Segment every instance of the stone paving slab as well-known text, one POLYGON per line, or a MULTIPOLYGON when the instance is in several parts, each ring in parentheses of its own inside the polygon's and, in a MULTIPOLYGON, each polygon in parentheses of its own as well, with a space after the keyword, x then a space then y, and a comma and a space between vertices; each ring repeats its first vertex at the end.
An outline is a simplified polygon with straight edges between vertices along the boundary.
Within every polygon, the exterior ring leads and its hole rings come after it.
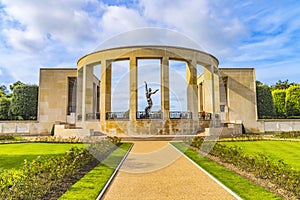
POLYGON ((137 199, 141 200, 144 199, 148 200, 153 199, 207 199, 227 199, 225 200, 235 199, 232 195, 214 181, 191 162, 165 141, 149 141, 145 142, 139 141, 140 142, 135 142, 132 150, 123 164, 119 172, 104 197, 104 199, 127 199, 137 199))

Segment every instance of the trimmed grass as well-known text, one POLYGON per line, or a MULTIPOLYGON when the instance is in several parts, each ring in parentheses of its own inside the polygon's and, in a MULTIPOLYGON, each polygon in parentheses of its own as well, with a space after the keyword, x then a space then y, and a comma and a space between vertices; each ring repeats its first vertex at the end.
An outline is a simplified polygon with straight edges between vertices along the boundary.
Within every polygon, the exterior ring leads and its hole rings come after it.
POLYGON ((96 199, 102 189, 113 173, 115 168, 116 168, 130 147, 132 143, 123 143, 120 147, 113 152, 104 160, 101 163, 88 173, 81 179, 72 186, 70 187, 68 191, 59 198, 60 200, 83 199, 96 199))
POLYGON ((224 144, 228 146, 235 146, 242 147, 242 151, 246 153, 246 154, 253 155, 253 156, 259 152, 269 156, 272 159, 276 161, 282 159, 287 164, 293 167, 297 170, 300 170, 300 142, 284 141, 251 141, 246 141, 242 142, 222 142, 222 144, 224 144))
POLYGON ((234 192, 242 198, 250 200, 273 199, 281 199, 274 194, 257 185, 252 182, 221 166, 205 157, 201 156, 198 152, 186 147, 183 143, 179 143, 173 142, 175 143, 170 143, 194 161, 196 163, 225 185, 234 192))
POLYGON ((83 144, 65 144, 43 143, 20 143, 18 144, 0 144, 0 169, 9 169, 13 168, 17 169, 21 167, 24 163, 24 159, 26 159, 30 161, 37 158, 39 156, 54 156, 58 154, 62 154, 73 147, 73 146, 82 147, 85 145, 83 144))

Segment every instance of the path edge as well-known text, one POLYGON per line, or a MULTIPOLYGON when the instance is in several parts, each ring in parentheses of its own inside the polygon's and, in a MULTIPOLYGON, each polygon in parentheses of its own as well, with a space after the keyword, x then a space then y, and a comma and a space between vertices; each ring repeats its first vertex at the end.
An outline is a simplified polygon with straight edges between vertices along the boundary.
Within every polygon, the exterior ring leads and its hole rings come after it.
POLYGON ((135 144, 131 144, 130 148, 128 150, 116 168, 110 178, 106 183, 97 197, 96 200, 101 200, 104 196, 104 195, 114 179, 114 178, 119 170, 123 163, 127 157, 131 150, 134 145, 135 144))
POLYGON ((238 200, 243 200, 243 199, 230 189, 226 186, 213 176, 200 166, 191 159, 178 149, 170 143, 167 143, 170 145, 177 151, 186 158, 197 167, 208 176, 219 185, 229 193, 235 198, 238 200))

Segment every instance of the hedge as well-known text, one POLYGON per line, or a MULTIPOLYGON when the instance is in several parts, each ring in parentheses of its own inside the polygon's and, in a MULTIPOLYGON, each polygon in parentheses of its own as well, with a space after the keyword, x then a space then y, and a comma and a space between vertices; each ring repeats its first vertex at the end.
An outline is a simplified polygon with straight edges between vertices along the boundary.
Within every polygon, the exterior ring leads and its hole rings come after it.
POLYGON ((290 86, 286 91, 286 112, 288 116, 295 116, 300 115, 300 86, 290 86))
POLYGON ((281 89, 277 89, 272 91, 272 95, 273 99, 276 112, 277 117, 281 117, 286 116, 286 104, 285 99, 286 101, 286 90, 281 89))
POLYGON ((9 112, 11 103, 11 99, 10 99, 6 97, 1 97, 0 100, 0 120, 6 120, 10 119, 10 114, 9 112))
POLYGON ((14 88, 12 96, 12 100, 10 109, 12 114, 15 116, 21 116, 23 120, 36 119, 37 115, 38 99, 38 86, 34 85, 19 85, 14 88))
POLYGON ((262 84, 257 84, 257 100, 258 114, 259 118, 273 118, 275 115, 275 109, 272 96, 271 90, 269 86, 262 84))

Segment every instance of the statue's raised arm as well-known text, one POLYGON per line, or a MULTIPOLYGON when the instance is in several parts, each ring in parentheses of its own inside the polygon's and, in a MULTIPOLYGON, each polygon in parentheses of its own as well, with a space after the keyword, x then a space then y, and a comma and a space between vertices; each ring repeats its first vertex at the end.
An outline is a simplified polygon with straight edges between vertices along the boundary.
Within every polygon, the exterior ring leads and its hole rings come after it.
POLYGON ((148 88, 147 83, 148 82, 144 81, 145 85, 146 94, 148 92, 148 88))
POLYGON ((157 89, 151 94, 155 94, 158 90, 159 92, 159 89, 157 89))

